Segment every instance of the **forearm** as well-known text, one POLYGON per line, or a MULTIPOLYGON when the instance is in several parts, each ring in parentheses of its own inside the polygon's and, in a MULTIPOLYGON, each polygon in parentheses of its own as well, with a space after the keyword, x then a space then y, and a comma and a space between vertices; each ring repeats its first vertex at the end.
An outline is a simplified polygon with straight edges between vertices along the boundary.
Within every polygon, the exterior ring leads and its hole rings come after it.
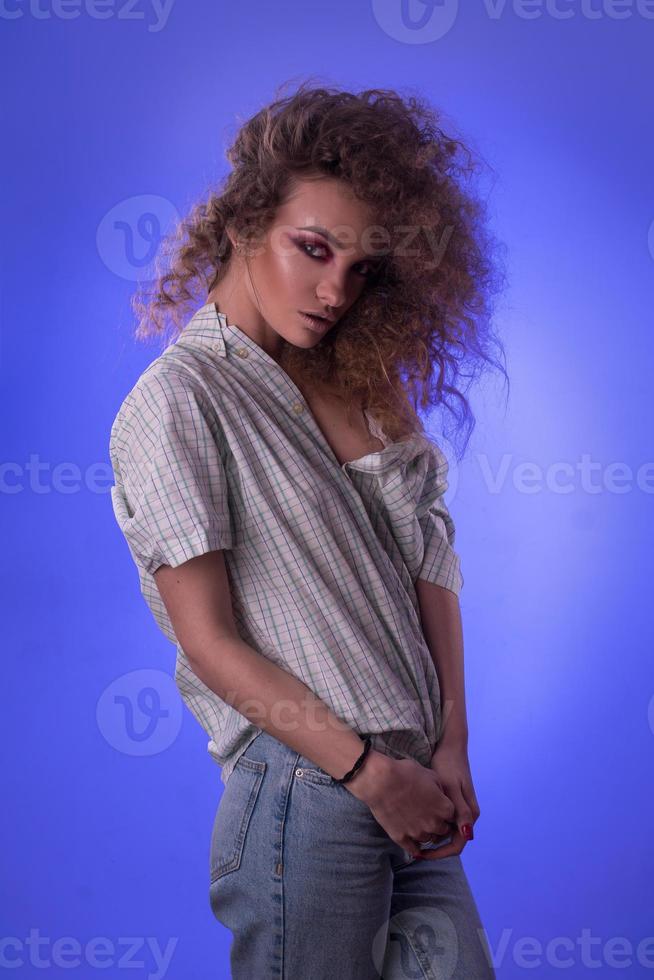
MULTIPOLYGON (((335 778, 340 778, 350 771, 364 748, 364 741, 299 679, 263 656, 239 638, 222 637, 207 646, 200 655, 188 656, 193 672, 216 694, 255 724, 302 755, 307 757, 335 778)), ((382 754, 371 750, 361 768, 345 786, 357 796, 364 790, 371 774, 383 765, 382 754)))
POLYGON ((468 731, 465 695, 463 632, 459 601, 456 594, 445 588, 418 578, 416 588, 424 635, 438 675, 441 697, 441 707, 443 722, 441 741, 467 745, 468 731))

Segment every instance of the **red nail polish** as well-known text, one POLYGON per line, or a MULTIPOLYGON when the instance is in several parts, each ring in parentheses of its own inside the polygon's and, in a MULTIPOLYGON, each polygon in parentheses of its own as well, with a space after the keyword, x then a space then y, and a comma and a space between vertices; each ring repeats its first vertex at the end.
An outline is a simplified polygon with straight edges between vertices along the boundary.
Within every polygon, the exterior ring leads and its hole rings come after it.
POLYGON ((473 840, 474 838, 473 829, 471 824, 467 824, 462 825, 461 830, 464 837, 469 840, 473 840))

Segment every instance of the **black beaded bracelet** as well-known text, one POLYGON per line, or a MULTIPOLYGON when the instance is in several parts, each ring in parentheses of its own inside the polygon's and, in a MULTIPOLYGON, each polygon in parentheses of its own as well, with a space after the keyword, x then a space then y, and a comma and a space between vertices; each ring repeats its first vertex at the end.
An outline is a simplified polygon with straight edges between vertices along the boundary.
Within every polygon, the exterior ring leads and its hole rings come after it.
POLYGON ((342 784, 350 780, 362 765, 372 745, 372 740, 370 735, 365 737, 365 746, 360 757, 356 761, 352 769, 341 778, 339 779, 334 779, 334 782, 338 784, 342 784))

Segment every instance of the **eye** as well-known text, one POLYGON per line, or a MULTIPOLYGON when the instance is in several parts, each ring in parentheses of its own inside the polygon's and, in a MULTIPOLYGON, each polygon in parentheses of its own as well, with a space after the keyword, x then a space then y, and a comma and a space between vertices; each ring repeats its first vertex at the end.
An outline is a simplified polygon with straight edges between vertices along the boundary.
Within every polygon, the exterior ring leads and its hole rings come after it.
POLYGON ((304 252, 305 248, 314 249, 319 249, 321 248, 326 249, 326 246, 321 245, 320 243, 306 240, 297 242, 299 249, 312 258, 320 258, 310 252, 305 251, 304 252))
POLYGON ((368 271, 362 274, 358 273, 365 279, 371 279, 378 273, 379 269, 379 265, 374 263, 367 262, 363 262, 362 265, 367 267, 368 271))
MULTIPOLYGON (((321 256, 313 254, 310 250, 315 249, 322 249, 330 255, 329 249, 320 242, 304 239, 302 240, 296 240, 296 245, 302 253, 317 261, 321 261, 321 256)), ((378 270, 378 265, 364 260, 359 266, 367 267, 367 271, 357 273, 361 278, 366 279, 372 278, 378 270)))

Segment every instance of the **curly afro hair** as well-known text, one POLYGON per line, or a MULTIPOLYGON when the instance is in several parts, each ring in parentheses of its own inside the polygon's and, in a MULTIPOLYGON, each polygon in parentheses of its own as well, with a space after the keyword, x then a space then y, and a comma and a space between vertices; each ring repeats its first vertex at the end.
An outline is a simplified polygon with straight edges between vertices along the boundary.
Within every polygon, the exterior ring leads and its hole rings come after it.
POLYGON ((442 130, 443 113, 414 95, 403 100, 394 90, 372 89, 355 94, 332 87, 314 87, 306 80, 291 94, 272 101, 242 125, 226 155, 233 168, 219 187, 194 207, 162 245, 152 291, 140 289, 131 300, 138 319, 137 340, 165 333, 165 319, 169 314, 177 336, 190 313, 224 275, 234 248, 225 229, 236 226, 245 237, 264 235, 297 178, 337 178, 345 182, 359 199, 370 206, 385 231, 385 257, 357 300, 314 348, 303 349, 283 341, 280 365, 306 382, 336 383, 348 405, 353 397, 374 416, 392 442, 424 429, 418 410, 447 409, 439 425, 446 436, 463 432, 466 445, 476 423, 464 392, 486 366, 495 366, 509 379, 494 350, 504 355, 503 345, 492 329, 493 298, 507 279, 497 254, 501 246, 487 229, 486 205, 470 180, 482 166, 467 146, 442 130))

